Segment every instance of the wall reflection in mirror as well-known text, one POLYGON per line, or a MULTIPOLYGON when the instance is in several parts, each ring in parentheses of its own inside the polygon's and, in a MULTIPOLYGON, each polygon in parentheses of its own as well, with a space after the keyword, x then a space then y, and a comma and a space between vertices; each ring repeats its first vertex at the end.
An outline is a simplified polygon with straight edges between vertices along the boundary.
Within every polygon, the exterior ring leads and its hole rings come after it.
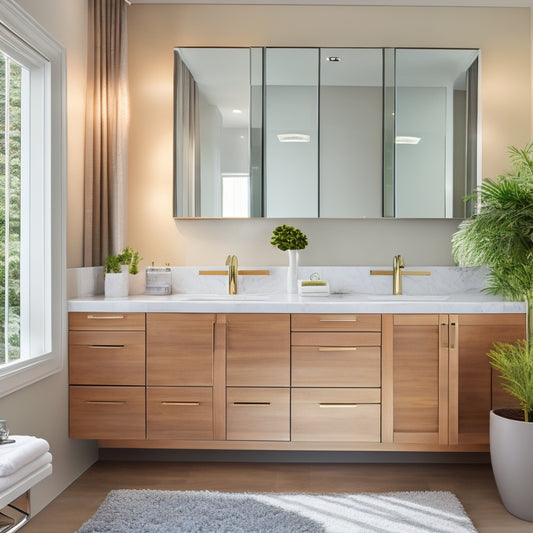
POLYGON ((469 206, 463 200, 478 184, 478 50, 330 48, 175 48, 175 80, 174 217, 367 218, 390 217, 413 218, 461 218, 469 215, 469 206))

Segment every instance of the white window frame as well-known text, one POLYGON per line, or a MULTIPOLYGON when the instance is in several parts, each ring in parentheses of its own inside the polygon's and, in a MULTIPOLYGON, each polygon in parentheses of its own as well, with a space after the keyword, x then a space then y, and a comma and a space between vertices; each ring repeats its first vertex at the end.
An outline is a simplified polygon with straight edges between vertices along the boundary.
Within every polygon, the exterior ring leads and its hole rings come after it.
POLYGON ((30 156, 21 163, 29 174, 30 187, 22 192, 21 207, 21 360, 0 366, 0 398, 62 370, 65 358, 67 313, 66 304, 66 120, 65 48, 57 42, 12 0, 0 0, 0 45, 15 60, 30 68, 32 81, 30 85, 32 113, 21 117, 29 127, 27 133, 30 144, 30 156), (23 342, 23 329, 36 333, 35 338, 31 335, 23 342))

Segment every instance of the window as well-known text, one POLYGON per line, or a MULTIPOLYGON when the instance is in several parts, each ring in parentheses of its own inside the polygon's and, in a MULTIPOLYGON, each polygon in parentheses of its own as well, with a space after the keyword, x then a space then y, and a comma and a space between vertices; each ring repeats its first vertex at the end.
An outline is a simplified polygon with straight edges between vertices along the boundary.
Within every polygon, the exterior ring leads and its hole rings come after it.
POLYGON ((248 174, 234 174, 229 175, 223 174, 222 177, 222 217, 250 217, 250 179, 248 174))
POLYGON ((11 0, 0 0, 0 328, 0 394, 5 395, 19 388, 60 370, 62 366, 66 316, 63 283, 65 274, 64 197, 65 156, 63 135, 64 127, 64 49, 54 41, 11 0))

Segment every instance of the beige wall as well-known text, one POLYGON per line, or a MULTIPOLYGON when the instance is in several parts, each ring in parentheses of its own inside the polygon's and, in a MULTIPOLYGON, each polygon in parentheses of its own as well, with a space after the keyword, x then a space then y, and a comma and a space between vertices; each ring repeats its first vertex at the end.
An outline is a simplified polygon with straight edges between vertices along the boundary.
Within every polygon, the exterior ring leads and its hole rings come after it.
MULTIPOLYGON (((37 435, 49 441, 53 458, 53 474, 32 489, 32 511, 37 512, 50 502, 96 460, 97 452, 94 442, 76 441, 68 439, 68 376, 65 352, 63 370, 57 374, 0 399, 0 412, 2 417, 7 419, 12 434, 26 434, 37 435)), ((67 48, 67 119, 68 123, 69 249, 73 257, 72 261, 77 264, 79 260, 78 240, 81 244, 81 204, 80 181, 83 176, 83 127, 85 88, 87 17, 87 0, 20 0, 19 4, 43 26, 52 36, 67 48)))
POLYGON ((448 265, 453 263, 450 251, 450 237, 457 227, 457 221, 365 220, 313 220, 177 221, 172 218, 172 49, 176 46, 333 46, 479 47, 482 51, 483 176, 490 177, 507 169, 506 145, 527 143, 530 136, 531 78, 530 57, 530 14, 528 8, 419 8, 339 6, 273 6, 139 5, 129 8, 129 66, 131 101, 131 117, 129 171, 129 244, 140 251, 145 259, 144 264, 170 262, 176 265, 221 264, 228 252, 236 253, 244 265, 286 265, 286 257, 267 243, 272 230, 280 222, 296 223, 310 238, 310 244, 301 257, 302 264, 345 265, 388 264, 395 253, 402 253, 410 265, 448 265))

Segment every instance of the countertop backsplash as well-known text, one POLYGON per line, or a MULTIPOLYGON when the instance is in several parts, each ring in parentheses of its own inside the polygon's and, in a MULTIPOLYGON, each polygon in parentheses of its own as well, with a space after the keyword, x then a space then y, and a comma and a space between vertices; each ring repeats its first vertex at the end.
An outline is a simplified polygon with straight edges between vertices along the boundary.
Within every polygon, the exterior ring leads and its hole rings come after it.
MULTIPOLYGON (((403 295, 435 295, 479 292, 484 286, 487 270, 483 267, 462 267, 434 266, 424 267, 406 266, 405 271, 430 271, 430 276, 402 276, 403 295)), ((393 270, 390 266, 357 266, 353 267, 341 266, 299 266, 298 279, 309 279, 315 272, 323 280, 328 281, 332 294, 392 294, 392 276, 371 275, 370 270, 393 270)), ((172 294, 226 294, 228 289, 228 275, 199 275, 200 271, 220 271, 226 268, 219 266, 183 267, 172 267, 172 294)), ((239 270, 268 270, 270 275, 239 275, 238 280, 238 291, 242 294, 281 294, 286 293, 287 267, 249 267, 241 265, 239 270)), ((84 267, 67 269, 67 298, 81 298, 102 295, 104 287, 103 267, 84 267)), ((141 270, 138 275, 129 275, 130 295, 142 295, 145 290, 145 271, 141 270)))

